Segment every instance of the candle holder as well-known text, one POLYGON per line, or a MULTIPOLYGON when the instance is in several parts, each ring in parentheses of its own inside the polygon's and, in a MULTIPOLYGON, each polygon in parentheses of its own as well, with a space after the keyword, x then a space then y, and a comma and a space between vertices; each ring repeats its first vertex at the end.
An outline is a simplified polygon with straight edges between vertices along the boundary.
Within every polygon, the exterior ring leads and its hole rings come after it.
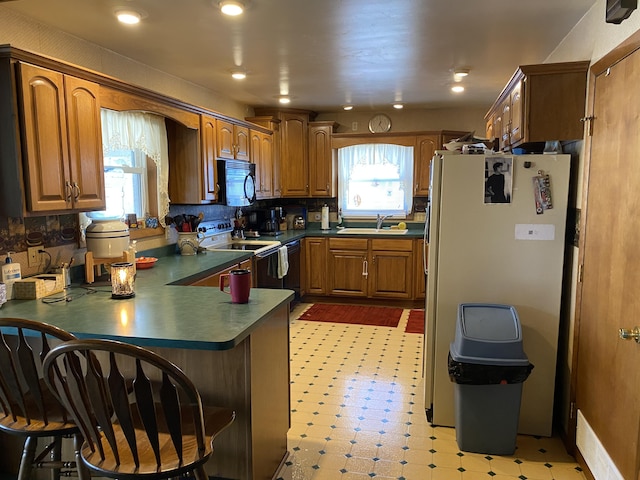
POLYGON ((134 288, 135 272, 133 263, 128 262, 111 263, 111 273, 112 295, 112 299, 125 299, 135 297, 134 288))

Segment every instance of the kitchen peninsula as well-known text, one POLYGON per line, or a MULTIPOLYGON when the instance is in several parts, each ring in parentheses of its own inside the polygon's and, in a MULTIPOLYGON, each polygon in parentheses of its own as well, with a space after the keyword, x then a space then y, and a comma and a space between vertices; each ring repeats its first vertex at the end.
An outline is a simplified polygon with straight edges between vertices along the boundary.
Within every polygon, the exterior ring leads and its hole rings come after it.
MULTIPOLYGON (((41 300, 12 300, 0 308, 0 316, 28 318, 54 324, 82 338, 109 338, 143 346, 159 353, 182 368, 197 386, 205 404, 229 407, 236 411, 236 421, 216 439, 214 456, 207 464, 207 473, 218 478, 243 479, 271 479, 287 452, 286 436, 289 428, 289 305, 294 293, 288 290, 252 289, 249 304, 232 304, 229 296, 215 288, 187 286, 217 269, 247 259, 248 254, 229 252, 209 252, 195 256, 173 255, 159 258, 154 268, 138 271, 135 286, 135 297, 127 300, 111 299, 109 286, 97 286, 92 290, 76 287, 68 291, 69 301, 46 303, 41 300)), ((4 458, 8 450, 3 448, 0 454, 0 472, 20 458, 4 458)), ((60 295, 55 295, 45 300, 51 301, 60 295)))

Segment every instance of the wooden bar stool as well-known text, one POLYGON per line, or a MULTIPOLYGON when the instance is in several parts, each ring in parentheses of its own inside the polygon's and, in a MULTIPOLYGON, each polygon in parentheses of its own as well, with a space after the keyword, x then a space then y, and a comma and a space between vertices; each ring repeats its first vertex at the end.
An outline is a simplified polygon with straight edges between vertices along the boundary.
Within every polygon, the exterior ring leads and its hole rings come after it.
POLYGON ((53 348, 46 356, 43 367, 49 388, 58 392, 69 413, 76 421, 84 437, 81 453, 82 460, 87 468, 98 476, 122 479, 160 479, 193 473, 196 479, 208 480, 204 465, 213 453, 213 439, 235 419, 235 413, 227 408, 203 407, 200 396, 195 386, 178 367, 155 353, 141 347, 110 340, 72 340, 53 348))
POLYGON ((0 410, 0 431, 25 438, 17 480, 28 480, 34 468, 52 468, 52 477, 57 479, 75 472, 78 465, 77 474, 82 479, 89 478, 88 472, 75 461, 61 461, 62 437, 74 437, 74 451, 78 454, 81 441, 78 428, 68 416, 65 409, 45 384, 42 377, 42 360, 49 351, 52 343, 76 339, 73 335, 52 325, 19 318, 0 318, 0 410), (52 441, 36 457, 38 438, 53 437, 52 441))

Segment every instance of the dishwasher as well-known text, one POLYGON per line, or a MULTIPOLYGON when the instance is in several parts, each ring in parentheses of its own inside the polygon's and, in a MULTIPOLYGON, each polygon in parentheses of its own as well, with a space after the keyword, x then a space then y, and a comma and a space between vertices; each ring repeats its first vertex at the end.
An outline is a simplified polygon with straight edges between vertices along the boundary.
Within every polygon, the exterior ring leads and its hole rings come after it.
POLYGON ((253 258, 255 271, 256 287, 263 288, 283 288, 293 290, 295 294, 294 302, 299 301, 301 284, 300 279, 300 252, 301 248, 299 239, 286 244, 289 266, 287 274, 282 279, 277 278, 270 274, 269 262, 274 262, 278 260, 278 254, 277 250, 273 251, 270 250, 266 255, 257 255, 253 258))

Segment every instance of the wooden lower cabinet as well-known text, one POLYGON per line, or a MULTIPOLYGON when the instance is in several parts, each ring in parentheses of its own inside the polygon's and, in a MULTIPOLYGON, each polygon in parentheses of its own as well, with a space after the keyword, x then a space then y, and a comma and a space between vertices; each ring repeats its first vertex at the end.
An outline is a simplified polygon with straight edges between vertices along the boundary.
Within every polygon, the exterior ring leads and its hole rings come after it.
POLYGON ((303 290, 308 294, 315 295, 327 295, 327 238, 320 238, 310 237, 304 239, 303 245, 304 259, 304 275, 301 276, 304 280, 303 290))
POLYGON ((330 238, 326 265, 328 281, 328 295, 346 297, 399 299, 408 300, 413 298, 414 270, 413 240, 350 238, 330 238))
POLYGON ((415 272, 414 299, 421 299, 426 297, 426 277, 425 270, 426 260, 428 260, 428 246, 425 245, 424 239, 414 239, 414 258, 417 260, 414 262, 415 272))
POLYGON ((368 297, 368 239, 353 239, 329 238, 328 275, 329 295, 355 297, 368 297))
POLYGON ((414 264, 413 259, 413 242, 409 240, 398 240, 372 239, 370 251, 369 280, 369 296, 375 298, 412 299, 413 295, 414 264))
MULTIPOLYGON (((252 263, 251 258, 240 263, 231 266, 227 268, 209 276, 190 284, 192 286, 200 286, 215 287, 219 287, 220 276, 223 274, 228 273, 232 270, 237 269, 247 269, 252 270, 252 263)), ((252 278, 252 287, 255 282, 252 278)))

